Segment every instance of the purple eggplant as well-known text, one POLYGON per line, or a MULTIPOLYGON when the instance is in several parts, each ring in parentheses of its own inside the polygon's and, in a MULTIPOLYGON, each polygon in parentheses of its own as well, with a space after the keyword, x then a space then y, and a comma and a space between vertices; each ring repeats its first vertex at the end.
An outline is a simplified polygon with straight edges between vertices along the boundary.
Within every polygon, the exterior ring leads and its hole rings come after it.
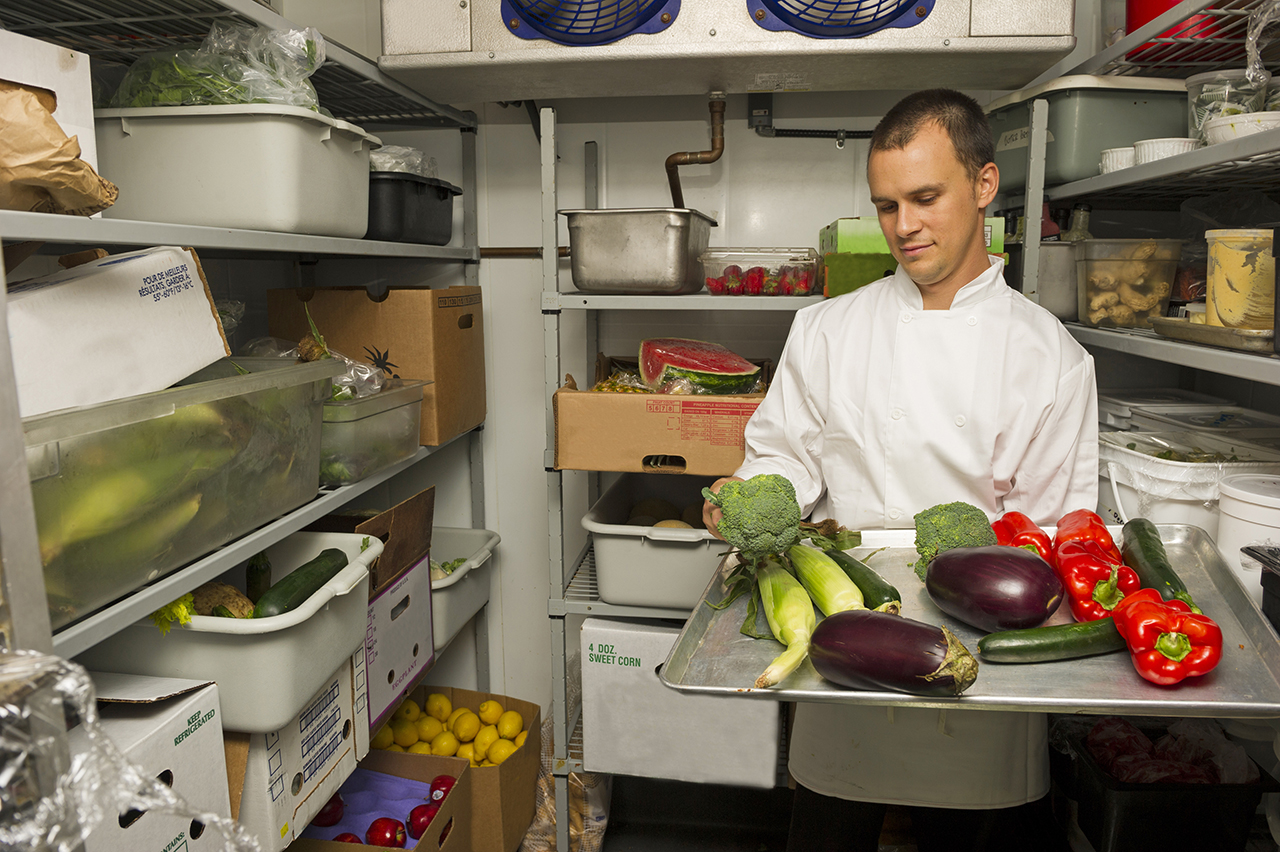
POLYGON ((929 597, 942 611, 976 628, 989 632, 1036 627, 1044 623, 1056 610, 1063 599, 1064 587, 1054 570, 1043 558, 1023 547, 993 546, 955 548, 941 552, 930 561, 926 569, 925 584, 929 597))
POLYGON ((869 610, 849 610, 828 615, 817 626, 811 637, 809 656, 819 675, 832 682, 853 689, 885 689, 925 696, 957 696, 970 686, 977 677, 978 662, 960 641, 947 629, 886 613, 869 610))

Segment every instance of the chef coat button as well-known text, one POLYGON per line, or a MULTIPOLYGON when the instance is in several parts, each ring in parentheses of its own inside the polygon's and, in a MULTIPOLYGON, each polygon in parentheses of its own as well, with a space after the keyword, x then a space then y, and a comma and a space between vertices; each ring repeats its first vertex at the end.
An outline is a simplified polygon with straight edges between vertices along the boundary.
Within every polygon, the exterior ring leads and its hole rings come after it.
POLYGON ((955 419, 955 423, 957 427, 963 427, 966 422, 966 418, 963 416, 957 416, 955 419))
POLYGON ((894 409, 891 415, 893 420, 899 420, 903 417, 903 413, 901 409, 894 409))
POLYGON ((901 511, 894 509, 889 511, 888 515, 890 519, 895 520, 901 516, 901 511))
POLYGON ((967 321, 969 326, 974 326, 978 323, 976 317, 970 316, 967 321))
POLYGON ((902 313, 902 323, 908 323, 911 321, 912 317, 910 313, 902 313))

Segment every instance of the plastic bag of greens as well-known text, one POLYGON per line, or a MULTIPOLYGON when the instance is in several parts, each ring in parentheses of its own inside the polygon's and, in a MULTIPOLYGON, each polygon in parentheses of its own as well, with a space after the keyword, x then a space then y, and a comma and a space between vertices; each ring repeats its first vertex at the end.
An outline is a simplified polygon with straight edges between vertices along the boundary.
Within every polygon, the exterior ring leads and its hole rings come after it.
POLYGON ((370 170, 376 172, 386 172, 407 173, 430 179, 438 179, 438 171, 436 161, 420 149, 402 146, 385 146, 370 152, 370 170))
POLYGON ((378 393, 383 387, 385 376, 382 370, 374 365, 358 362, 325 346, 322 338, 317 348, 313 338, 308 338, 298 344, 275 337, 261 337, 249 341, 240 347, 238 354, 247 357, 277 357, 310 361, 326 358, 332 358, 342 361, 346 367, 345 372, 333 378, 331 400, 338 401, 361 398, 378 393))
POLYGON ((270 103, 319 110, 318 98, 309 78, 324 61, 324 41, 315 29, 275 30, 269 28, 216 23, 200 48, 164 51, 143 57, 131 66, 110 101, 113 108, 270 103))
POLYGON ((1249 14, 1246 37, 1247 74, 1250 82, 1265 89, 1271 76, 1265 67, 1262 57, 1262 52, 1274 39, 1280 27, 1280 0, 1264 0, 1249 14))

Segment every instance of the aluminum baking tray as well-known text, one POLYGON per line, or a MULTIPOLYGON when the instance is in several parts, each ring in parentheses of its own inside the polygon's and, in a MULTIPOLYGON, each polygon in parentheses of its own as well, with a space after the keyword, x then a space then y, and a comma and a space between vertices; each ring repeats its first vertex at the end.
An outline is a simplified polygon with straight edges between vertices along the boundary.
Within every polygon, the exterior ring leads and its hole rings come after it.
POLYGON ((1209 345, 1249 352, 1270 354, 1273 350, 1274 342, 1274 329, 1257 330, 1229 328, 1191 322, 1185 318, 1161 317, 1152 317, 1148 319, 1155 332, 1162 336, 1194 343, 1209 345))
MULTIPOLYGON (((958 698, 923 697, 890 692, 848 690, 823 680, 808 660, 779 687, 758 690, 750 686, 782 648, 773 640, 754 640, 738 633, 746 613, 746 595, 721 611, 703 604, 720 602, 727 596, 722 582, 731 567, 725 559, 682 631, 658 676, 666 685, 682 692, 739 696, 784 701, 1065 713, 1237 718, 1280 717, 1280 641, 1256 604, 1226 565, 1209 536, 1197 526, 1158 525, 1168 556, 1199 606, 1217 621, 1224 634, 1224 659, 1212 673, 1171 687, 1156 686, 1138 677, 1125 653, 1039 664, 998 664, 981 661, 977 681, 958 698)), ((982 632, 945 615, 933 605, 909 564, 915 560, 914 530, 864 531, 863 545, 852 553, 866 559, 903 594, 903 615, 923 622, 947 625, 975 655, 982 632)), ((1072 618, 1064 603, 1048 623, 1068 623, 1072 618)))
POLYGON ((659 295, 678 295, 698 292, 704 285, 701 256, 709 245, 711 227, 717 227, 716 220, 699 211, 686 208, 614 208, 562 210, 557 212, 566 216, 570 243, 571 276, 577 290, 598 294, 659 295))

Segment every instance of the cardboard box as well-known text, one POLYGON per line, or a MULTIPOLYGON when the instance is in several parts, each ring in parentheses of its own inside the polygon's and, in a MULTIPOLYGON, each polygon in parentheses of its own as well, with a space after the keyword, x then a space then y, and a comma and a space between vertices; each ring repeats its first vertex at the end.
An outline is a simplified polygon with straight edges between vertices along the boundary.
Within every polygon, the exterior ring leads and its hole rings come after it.
POLYGON ((472 795, 471 849, 475 852, 516 852, 533 820, 535 809, 535 792, 541 761, 541 710, 540 705, 503 695, 448 687, 420 686, 410 695, 420 704, 424 704, 429 693, 442 693, 448 697, 453 707, 467 707, 474 711, 486 700, 494 699, 505 709, 520 712, 528 732, 525 744, 514 752, 500 766, 471 768, 472 795))
POLYGON ((434 515, 435 488, 432 486, 385 511, 341 512, 326 515, 304 528, 309 531, 352 533, 374 536, 384 543, 383 551, 370 567, 370 601, 378 596, 403 573, 429 555, 434 515))
POLYGON ((344 664, 289 725, 271 734, 226 734, 226 759, 232 814, 245 829, 256 836, 263 852, 279 852, 289 845, 332 796, 369 751, 369 732, 366 724, 368 692, 364 654, 359 651, 344 664))
MULTIPOLYGON (((744 460, 744 426, 765 395, 686 395, 596 392, 579 390, 571 376, 552 396, 555 421, 555 470, 680 473, 717 476, 731 475, 744 460)), ((595 381, 602 381, 610 375, 615 360, 600 354, 597 359, 595 381)), ((770 376, 769 363, 763 364, 766 382, 770 376)))
POLYGON ((369 605, 369 623, 364 647, 367 667, 370 674, 368 723, 371 730, 375 730, 391 716, 413 684, 430 669, 435 659, 433 628, 430 568, 429 560, 425 558, 408 570, 369 605))
POLYGON ((95 133, 89 55, 41 40, 0 29, 0 80, 46 89, 54 94, 57 104, 53 117, 67 137, 75 137, 80 147, 80 158, 96 170, 98 165, 95 133))
POLYGON ((164 389, 230 353, 204 273, 193 249, 159 247, 105 257, 58 273, 8 286, 8 322, 21 417, 26 417, 74 406, 85 406, 164 389))
POLYGON ((584 770, 694 782, 773 788, 777 784, 780 729, 780 703, 753 699, 676 693, 660 681, 655 670, 666 660, 680 629, 651 621, 616 621, 588 617, 582 624, 582 698, 584 770))
MULTIPOLYGON (((158 777, 198 812, 213 813, 230 819, 231 811, 227 787, 221 783, 225 766, 217 686, 210 682, 107 673, 91 674, 97 694, 102 732, 149 777, 158 777)), ((84 842, 85 852, 165 852, 172 849, 221 851, 224 842, 220 832, 192 821, 190 817, 133 810, 123 814, 108 813, 84 842)), ((68 734, 72 755, 85 752, 90 744, 82 727, 75 727, 68 734)))
MULTIPOLYGON (((819 235, 819 253, 823 255, 835 252, 890 255, 877 215, 838 219, 821 229, 819 235)), ((985 243, 989 252, 999 254, 1004 251, 1004 219, 1000 217, 987 217, 984 221, 984 233, 985 243)))
MULTIPOLYGON (((358 768, 428 784, 441 773, 454 776, 455 783, 428 828, 417 841, 407 839, 405 848, 422 852, 468 852, 472 849, 471 816, 473 805, 472 779, 476 770, 470 768, 467 760, 455 757, 395 753, 386 751, 371 751, 358 768)), ((289 852, 349 852, 351 845, 327 839, 345 831, 350 831, 363 839, 364 832, 359 825, 341 824, 325 828, 309 825, 304 834, 289 847, 289 852)), ((354 778, 348 780, 342 791, 348 808, 361 805, 360 794, 348 794, 354 778)), ((408 814, 396 816, 383 812, 408 825, 408 814)))
POLYGON ((269 334, 295 342, 309 332, 304 304, 330 348, 351 358, 380 366, 388 375, 411 380, 431 380, 424 390, 421 432, 421 444, 434 447, 481 424, 485 418, 485 367, 481 288, 464 286, 439 289, 391 288, 383 301, 374 301, 363 288, 338 288, 273 290, 268 292, 269 334))

